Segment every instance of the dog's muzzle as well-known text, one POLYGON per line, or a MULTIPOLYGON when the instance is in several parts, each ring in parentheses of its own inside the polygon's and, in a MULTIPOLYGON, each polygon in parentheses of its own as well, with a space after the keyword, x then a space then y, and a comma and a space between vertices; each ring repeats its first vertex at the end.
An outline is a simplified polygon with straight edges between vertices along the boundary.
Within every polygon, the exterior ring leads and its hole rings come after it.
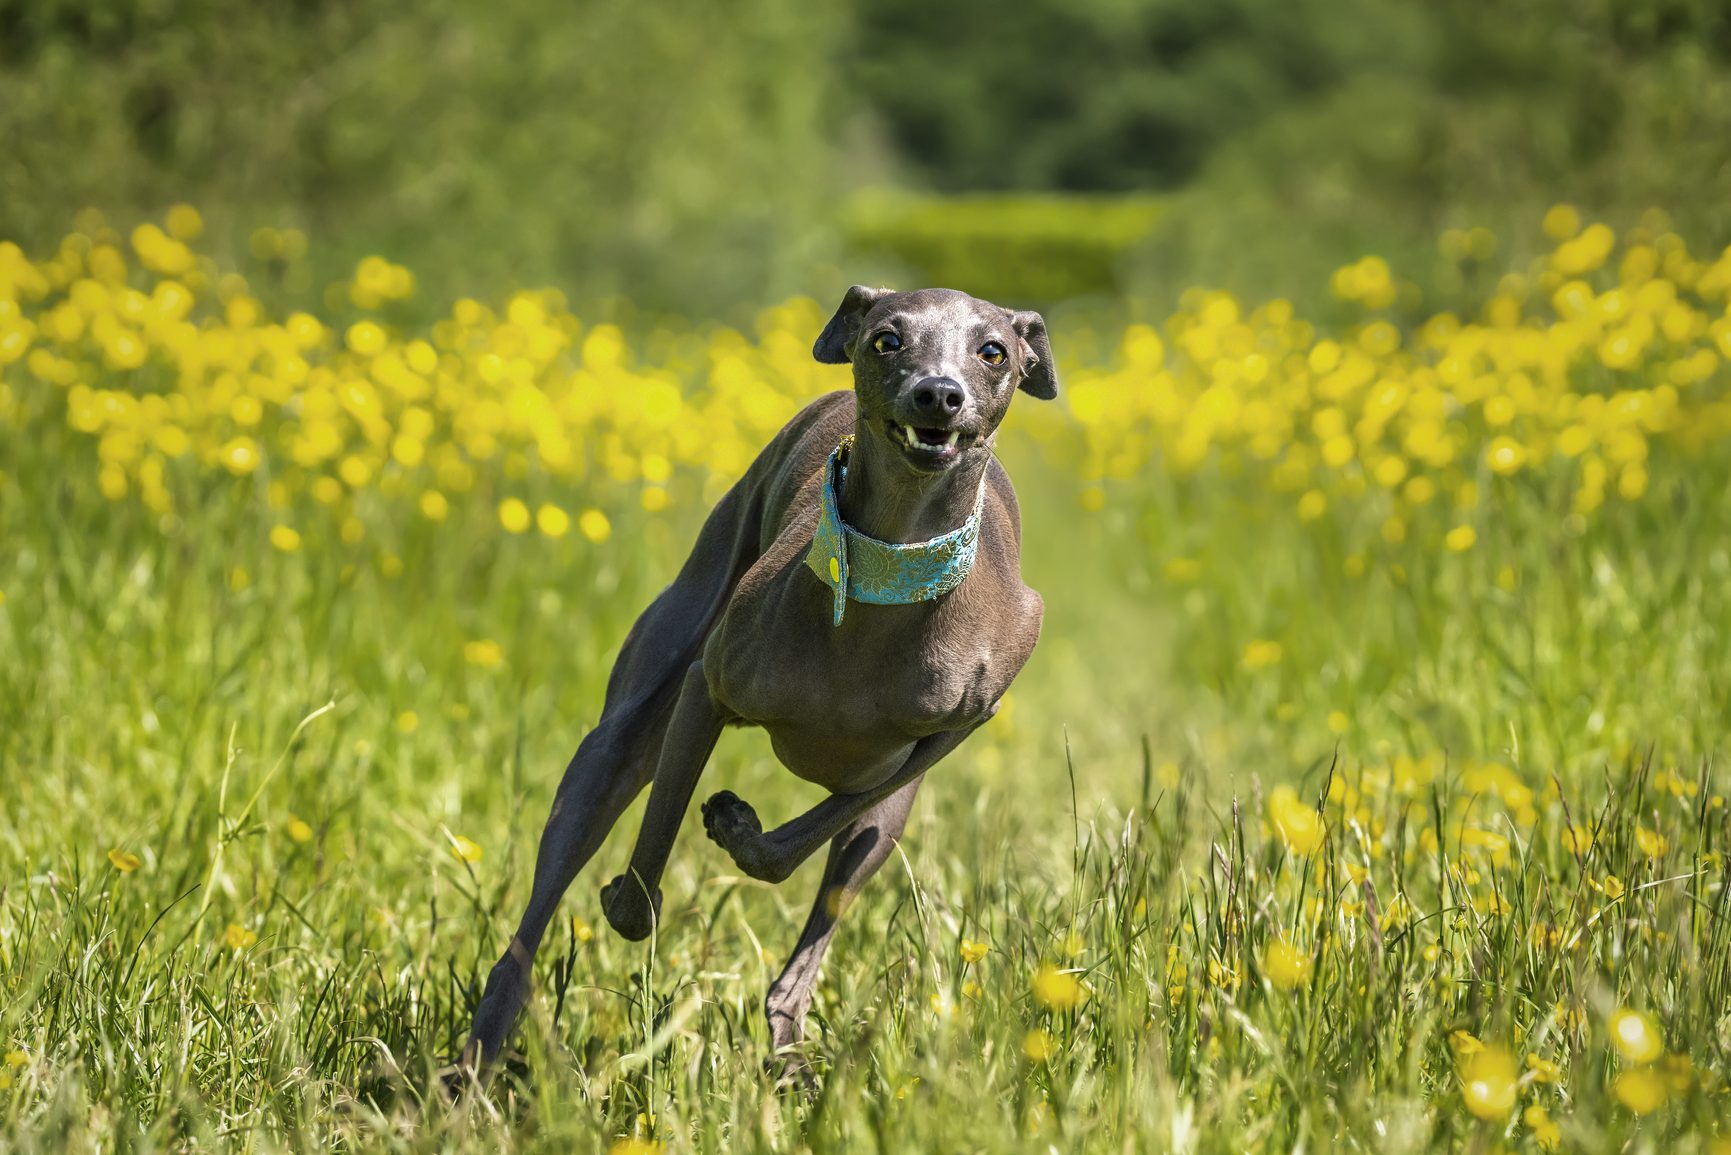
POLYGON ((946 467, 977 439, 974 434, 962 428, 960 423, 968 407, 967 392, 961 384, 948 377, 932 376, 921 379, 905 392, 896 406, 897 417, 888 422, 888 433, 892 442, 897 444, 916 466, 929 469, 946 467))

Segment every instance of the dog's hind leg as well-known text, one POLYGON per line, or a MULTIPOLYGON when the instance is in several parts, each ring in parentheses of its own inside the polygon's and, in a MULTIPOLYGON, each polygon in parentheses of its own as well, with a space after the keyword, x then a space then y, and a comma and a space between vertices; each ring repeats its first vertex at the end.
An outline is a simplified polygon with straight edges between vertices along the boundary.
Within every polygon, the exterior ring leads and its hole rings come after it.
POLYGON ((756 557, 761 507, 748 477, 722 499, 710 516, 678 577, 643 613, 628 634, 609 679, 601 720, 580 744, 561 781, 539 847, 531 895, 514 938, 489 975, 461 1060, 469 1069, 492 1061, 528 998, 532 960, 566 890, 599 847, 618 818, 653 777, 689 670, 738 580, 756 557))
POLYGON ((470 1067, 493 1060, 528 996, 532 960, 567 888, 600 846, 616 820, 652 777, 666 723, 680 684, 676 682, 635 710, 604 716, 599 725, 584 738, 561 780, 540 842, 530 900, 506 952, 490 972, 462 1057, 470 1067))
POLYGON ((767 993, 765 1008, 772 1047, 778 1051, 799 1042, 821 963, 843 912, 888 857, 903 831, 923 776, 911 780, 875 804, 832 840, 822 882, 794 953, 767 993))

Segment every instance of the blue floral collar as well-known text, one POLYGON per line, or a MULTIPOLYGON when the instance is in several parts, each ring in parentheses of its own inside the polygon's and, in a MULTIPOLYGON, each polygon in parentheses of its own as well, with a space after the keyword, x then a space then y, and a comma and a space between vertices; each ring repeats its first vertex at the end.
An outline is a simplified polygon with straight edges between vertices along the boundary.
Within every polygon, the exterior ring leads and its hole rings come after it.
POLYGON ((869 604, 897 605, 935 599, 958 586, 968 574, 976 556, 985 485, 983 474, 973 513, 960 528, 924 542, 905 544, 885 543, 849 527, 840 517, 837 490, 847 476, 847 460, 853 439, 851 435, 843 439, 826 462, 818 525, 805 563, 834 593, 834 625, 841 625, 848 599, 869 604))

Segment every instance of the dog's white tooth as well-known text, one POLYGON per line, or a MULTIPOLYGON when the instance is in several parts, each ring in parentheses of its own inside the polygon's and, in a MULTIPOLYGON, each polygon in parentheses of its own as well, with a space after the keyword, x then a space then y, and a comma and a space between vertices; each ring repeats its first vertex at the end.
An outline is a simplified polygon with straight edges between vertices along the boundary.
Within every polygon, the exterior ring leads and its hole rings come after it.
POLYGON ((907 443, 911 447, 918 447, 919 441, 915 429, 911 426, 904 426, 904 432, 907 443))
POLYGON ((948 448, 953 448, 958 444, 959 435, 959 431, 954 431, 948 436, 946 444, 948 448))

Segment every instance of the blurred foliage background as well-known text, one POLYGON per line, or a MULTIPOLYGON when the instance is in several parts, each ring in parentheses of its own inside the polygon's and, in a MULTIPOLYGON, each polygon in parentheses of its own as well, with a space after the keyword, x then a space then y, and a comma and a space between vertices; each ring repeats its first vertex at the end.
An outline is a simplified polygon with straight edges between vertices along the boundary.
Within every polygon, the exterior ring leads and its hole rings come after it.
MULTIPOLYGON (((1731 1048, 1731 815, 1723 776, 1731 630, 1731 0, 877 0, 877 4, 667 0, 0 0, 0 654, 0 1152, 219 1148, 658 1152, 651 1136, 723 1151, 1497 1149, 1724 1155, 1731 1048), (1027 579, 1049 597, 1040 652, 992 727, 926 788, 905 853, 844 925, 813 1015, 827 1096, 805 1117, 762 1077, 759 999, 816 886, 747 887, 688 821, 650 953, 601 934, 595 883, 624 866, 622 833, 574 890, 540 963, 523 1067, 488 1108, 445 1125, 415 1098, 461 1045, 481 983, 526 896, 538 823, 630 621, 685 554, 698 520, 799 402, 848 378, 810 360, 811 338, 848 282, 941 283, 1053 313, 1064 395, 1056 409, 1017 403, 1004 444, 1027 519, 1027 579)), ((722 746, 714 772, 775 815, 817 802, 758 733, 722 746)))
POLYGON ((847 279, 936 280, 1026 304, 1132 298, 1164 306, 1178 286, 1200 282, 1260 296, 1314 290, 1347 253, 1379 251, 1427 290, 1440 275, 1434 237, 1445 228, 1483 225, 1508 237, 1564 190, 1589 213, 1624 222, 1663 201, 1685 235, 1724 236, 1731 199, 1709 192, 1731 188, 1731 7, 1721 0, 1030 0, 1010 11, 984 0, 807 5, 791 0, 742 0, 741 4, 432 0, 408 7, 375 0, 0 0, 0 236, 51 243, 86 204, 130 220, 188 200, 206 211, 218 257, 243 257, 258 226, 296 227, 317 240, 284 286, 313 296, 372 251, 414 264, 428 304, 523 283, 560 285, 579 305, 729 319, 795 292, 829 298, 847 279))

